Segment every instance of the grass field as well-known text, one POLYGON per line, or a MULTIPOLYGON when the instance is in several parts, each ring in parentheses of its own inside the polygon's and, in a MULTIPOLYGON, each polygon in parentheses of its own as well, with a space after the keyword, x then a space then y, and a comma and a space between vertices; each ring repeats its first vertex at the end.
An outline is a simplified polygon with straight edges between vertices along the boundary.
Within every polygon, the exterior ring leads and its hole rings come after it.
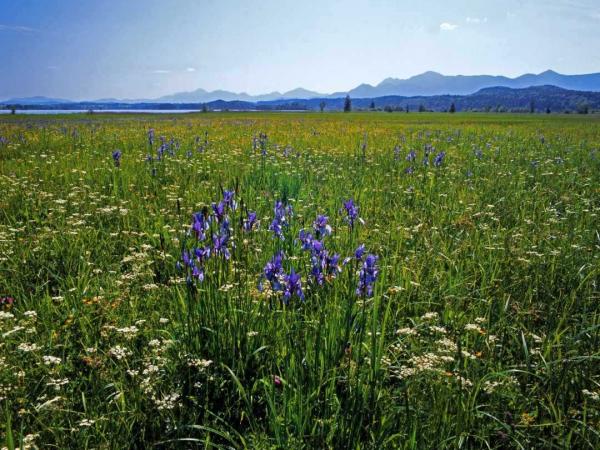
POLYGON ((600 116, 425 114, 211 113, 187 115, 0 116, 0 448, 177 448, 340 449, 433 448, 600 448, 600 116))

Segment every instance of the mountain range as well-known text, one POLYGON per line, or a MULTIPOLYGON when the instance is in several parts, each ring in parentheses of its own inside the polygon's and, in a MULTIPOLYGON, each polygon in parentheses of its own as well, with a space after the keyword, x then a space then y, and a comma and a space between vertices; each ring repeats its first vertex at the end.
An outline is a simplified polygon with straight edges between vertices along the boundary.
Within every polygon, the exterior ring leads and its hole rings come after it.
MULTIPOLYGON (((326 94, 299 88, 282 93, 277 92, 255 95, 244 93, 237 93, 224 90, 207 91, 201 88, 188 92, 181 92, 152 99, 123 100, 111 99, 93 100, 94 103, 205 103, 219 100, 228 101, 260 102, 280 100, 301 99, 305 100, 317 98, 324 99, 342 98, 348 95, 354 99, 399 96, 407 97, 445 95, 467 95, 489 87, 504 87, 516 89, 538 86, 550 85, 570 90, 600 92, 600 73, 573 75, 564 75, 551 70, 536 74, 526 74, 513 78, 503 76, 481 75, 443 75, 437 72, 429 71, 406 79, 388 78, 376 85, 362 84, 348 91, 343 91, 326 94)), ((0 104, 19 104, 23 105, 40 104, 68 104, 69 100, 40 97, 30 97, 4 100, 0 104)))
MULTIPOLYGON (((581 91, 569 90, 549 85, 522 88, 496 87, 484 88, 474 93, 465 95, 399 96, 393 95, 369 98, 353 98, 351 102, 353 110, 365 110, 374 109, 390 111, 449 111, 453 104, 456 111, 534 112, 575 112, 584 113, 600 111, 600 92, 581 91)), ((44 110, 90 110, 94 111, 113 110, 163 110, 167 111, 180 110, 192 111, 245 110, 273 111, 288 110, 317 110, 338 111, 344 109, 345 97, 323 98, 305 99, 282 99, 253 102, 238 100, 181 103, 177 102, 145 102, 129 103, 117 101, 109 101, 27 104, 19 104, 15 109, 44 110)))

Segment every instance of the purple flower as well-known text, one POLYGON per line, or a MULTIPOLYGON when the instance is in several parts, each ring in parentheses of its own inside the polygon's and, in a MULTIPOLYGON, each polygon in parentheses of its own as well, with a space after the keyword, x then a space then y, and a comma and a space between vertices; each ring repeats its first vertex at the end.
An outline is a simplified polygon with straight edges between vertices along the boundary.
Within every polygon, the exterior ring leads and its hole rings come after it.
POLYGON ((148 131, 147 136, 148 134, 148 142, 150 147, 152 147, 154 142, 154 129, 152 128, 151 127, 148 131))
POLYGON ((356 292, 357 295, 363 297, 371 297, 373 294, 373 285, 377 278, 379 271, 377 265, 377 256, 370 254, 367 255, 359 272, 359 280, 356 292))
POLYGON ((323 215, 318 215, 316 220, 313 223, 313 228, 318 237, 322 237, 327 236, 331 234, 332 230, 331 226, 327 224, 328 217, 323 215))
POLYGON ((409 175, 414 173, 414 168, 411 166, 410 166, 404 170, 405 174, 409 174, 409 175))
POLYGON ((233 211, 235 211, 237 207, 237 204, 234 199, 234 195, 235 195, 234 191, 229 191, 225 190, 223 194, 223 202, 233 211))
POLYGON ((411 162, 415 161, 416 157, 416 154, 414 150, 412 150, 407 154, 406 159, 406 160, 411 162))
POLYGON ((334 278, 341 272, 341 268, 339 264, 340 256, 337 254, 330 256, 322 241, 314 239, 308 244, 308 248, 311 252, 311 269, 310 273, 312 278, 317 285, 322 285, 326 278, 327 277, 334 278))
POLYGON ((357 260, 361 260, 365 252, 365 245, 363 244, 361 244, 355 251, 354 255, 357 260))
POLYGON ((285 276, 284 280, 285 282, 284 295, 283 293, 284 302, 287 304, 294 295, 304 301, 304 294, 302 290, 301 283, 301 276, 295 273, 292 267, 290 274, 285 276))
POLYGON ((243 226, 243 231, 248 232, 252 231, 257 224, 257 216, 256 212, 251 212, 250 210, 247 214, 247 218, 245 220, 244 218, 243 226))
POLYGON ((215 255, 219 255, 223 256, 227 260, 229 260, 231 255, 227 246, 229 238, 228 234, 221 235, 217 235, 213 234, 213 248, 212 250, 215 255))
POLYGON ((217 204, 213 203, 212 203, 211 207, 212 207, 214 215, 218 223, 222 222, 225 216, 226 210, 226 204, 222 201, 217 204))
POLYGON ((359 209, 354 203, 353 199, 349 199, 343 203, 346 214, 346 218, 345 219, 348 223, 352 229, 356 220, 357 220, 361 223, 363 223, 362 219, 358 215, 359 209))
POLYGON ((284 239, 283 231, 283 227, 288 225, 288 220, 292 214, 292 209, 291 205, 284 206, 281 201, 277 201, 274 208, 274 212, 275 216, 269 227, 269 230, 274 232, 275 236, 281 239, 284 239))
POLYGON ((191 231, 196 235, 197 240, 201 241, 206 239, 205 233, 209 228, 209 218, 202 212, 198 212, 192 215, 192 220, 191 231))
POLYGON ((313 236, 309 233, 304 231, 305 230, 301 230, 299 233, 299 239, 301 243, 303 251, 304 250, 310 250, 312 247, 313 236))
POLYGON ((435 167, 437 167, 441 166, 445 156, 445 152, 443 151, 441 151, 435 156, 434 161, 433 163, 435 167))
POLYGON ((194 255, 199 263, 203 264, 209 259, 211 251, 210 247, 206 246, 207 247, 202 247, 194 248, 194 255))
POLYGON ((284 274, 282 265, 283 257, 283 253, 279 250, 273 257, 265 266, 263 270, 263 274, 259 282, 259 290, 262 291, 263 287, 262 282, 266 279, 270 284, 273 291, 277 291, 281 290, 281 280, 284 274))
POLYGON ((120 167, 120 162, 122 154, 123 153, 119 150, 116 150, 112 153, 112 157, 114 162, 115 167, 120 167))
POLYGON ((210 254, 210 250, 209 246, 204 248, 194 248, 192 252, 188 252, 185 248, 182 252, 182 257, 183 267, 181 262, 177 262, 177 268, 189 270, 191 271, 191 278, 188 271, 188 282, 191 283, 192 279, 196 279, 201 283, 204 279, 204 265, 210 254))
POLYGON ((203 281, 205 276, 203 267, 198 267, 195 265, 194 264, 192 271, 192 277, 195 278, 200 282, 202 282, 203 281))

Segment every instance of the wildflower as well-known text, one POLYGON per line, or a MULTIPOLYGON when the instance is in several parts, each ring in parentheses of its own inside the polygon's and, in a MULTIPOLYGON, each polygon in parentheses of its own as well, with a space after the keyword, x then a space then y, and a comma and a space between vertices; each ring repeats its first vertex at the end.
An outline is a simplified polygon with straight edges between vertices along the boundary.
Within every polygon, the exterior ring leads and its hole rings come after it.
POLYGON ((62 361, 61 358, 49 355, 44 355, 42 359, 43 359, 44 364, 49 366, 61 364, 62 361))
POLYGON ((48 386, 53 386, 56 391, 60 390, 60 387, 65 385, 69 383, 69 380, 66 378, 60 379, 56 379, 50 378, 50 381, 45 384, 48 386))
POLYGON ((434 159, 434 166, 437 167, 441 166, 445 156, 445 152, 442 151, 437 154, 434 159))
POLYGON ((113 357, 118 360, 121 360, 128 356, 129 356, 133 353, 130 350, 125 347, 120 346, 116 345, 109 350, 109 355, 113 357))
POLYGON ((4 320, 13 319, 14 317, 14 315, 12 313, 3 311, 0 311, 0 320, 4 320))
POLYGON ((342 204, 346 213, 346 217, 345 219, 348 223, 352 229, 356 220, 363 224, 363 220, 358 216, 359 212, 359 208, 355 204, 353 199, 349 199, 342 204))
POLYGON ((234 212, 237 208, 237 204, 235 200, 234 199, 234 195, 235 195, 234 191, 229 191, 225 190, 223 194, 223 202, 234 212))
POLYGON ((206 240, 206 236, 205 232, 209 229, 209 219, 205 212, 198 212, 192 215, 192 219, 191 232, 193 232, 198 241, 206 240))
POLYGON ((598 392, 594 392, 587 389, 583 389, 582 392, 582 394, 594 401, 600 401, 600 395, 598 392))
POLYGON ((257 216, 256 212, 251 212, 250 210, 247 214, 247 218, 245 220, 244 218, 243 226, 243 231, 248 232, 252 231, 257 224, 257 216))
POLYGON ((281 387, 282 385, 282 381, 280 377, 276 375, 274 375, 273 378, 273 382, 276 387, 281 387))
POLYGON ((396 331, 396 334, 400 335, 409 336, 414 336, 418 335, 418 331, 416 329, 408 327, 404 327, 406 328, 401 328, 396 331))
POLYGON ((313 223, 313 227, 318 237, 322 237, 327 236, 331 234, 332 230, 331 226, 327 224, 328 217, 323 215, 318 215, 316 220, 313 223))
POLYGON ((38 348, 37 344, 33 343, 32 344, 26 343, 22 343, 16 348, 21 351, 27 353, 32 352, 37 350, 38 348))
POLYGON ((114 152, 113 150, 112 156, 114 163, 115 167, 120 167, 120 162, 122 154, 123 153, 119 150, 115 150, 114 152))
POLYGON ((439 316, 437 312, 428 312, 421 316, 422 321, 423 320, 436 320, 438 317, 439 316))
POLYGON ((216 203, 212 203, 212 205, 213 213, 216 219, 219 223, 224 219, 226 211, 226 206, 228 205, 222 201, 217 204, 216 203))
POLYGON ((311 270, 311 274, 317 285, 322 285, 326 276, 335 278, 337 274, 341 272, 341 268, 339 264, 340 255, 336 254, 330 256, 322 241, 321 241, 315 239, 310 242, 309 248, 311 251, 311 262, 312 266, 311 270))
POLYGON ((150 128, 147 133, 149 146, 151 147, 153 146, 155 133, 153 128, 150 128))
POLYGON ((226 234, 217 235, 213 234, 213 248, 212 250, 215 255, 222 255, 226 260, 230 259, 231 255, 227 247, 229 236, 226 234))
POLYGON ((416 157, 416 154, 414 150, 412 150, 407 154, 406 159, 406 160, 411 162, 415 161, 416 157))
POLYGON ((269 230, 274 232, 275 236, 281 239, 284 239, 283 232, 283 227, 288 225, 290 216, 292 215, 292 210, 291 205, 284 206, 281 201, 277 201, 274 208, 274 218, 270 225, 269 230))
POLYGON ((83 420, 79 421, 78 426, 81 428, 88 427, 90 427, 95 424, 95 420, 89 419, 81 419, 83 420))
POLYGON ((302 229, 299 233, 299 240, 301 244, 302 249, 305 250, 310 250, 312 247, 313 236, 309 233, 302 229))
POLYGON ((197 368, 199 371, 203 371, 213 364, 213 360, 201 359, 195 358, 197 359, 189 359, 188 362, 188 366, 191 367, 197 368))
POLYGON ((4 296, 0 297, 0 307, 10 307, 14 304, 15 300, 13 297, 9 296, 4 296))
POLYGON ((265 266, 263 270, 263 274, 259 283, 259 290, 263 290, 262 281, 264 279, 268 280, 270 284, 273 291, 278 291, 282 289, 281 284, 284 274, 282 265, 283 259, 283 253, 279 250, 273 257, 265 266))
POLYGON ((155 404, 158 410, 172 410, 178 405, 180 396, 178 393, 172 393, 167 395, 161 399, 154 399, 155 404))
POLYGON ((361 260, 365 252, 365 246, 366 245, 362 244, 355 250, 354 256, 357 260, 361 260))
POLYGON ((357 287, 356 292, 358 296, 362 296, 371 297, 373 294, 373 285, 377 278, 378 274, 377 260, 377 256, 370 254, 366 256, 363 265, 359 273, 359 282, 357 287))
POLYGON ((301 276, 295 273, 292 267, 290 274, 285 277, 285 282, 286 284, 284 292, 284 299, 286 303, 295 295, 302 300, 304 300, 304 294, 302 290, 301 283, 301 276))

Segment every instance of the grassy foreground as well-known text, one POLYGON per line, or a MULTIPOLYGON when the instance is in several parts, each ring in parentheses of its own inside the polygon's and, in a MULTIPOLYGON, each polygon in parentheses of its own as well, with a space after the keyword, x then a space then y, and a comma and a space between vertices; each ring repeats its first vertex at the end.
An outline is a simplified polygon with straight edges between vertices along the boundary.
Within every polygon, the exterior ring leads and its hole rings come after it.
POLYGON ((399 448, 600 448, 600 117, 437 114, 207 114, 188 115, 0 116, 0 448, 272 448, 394 449, 399 448))

